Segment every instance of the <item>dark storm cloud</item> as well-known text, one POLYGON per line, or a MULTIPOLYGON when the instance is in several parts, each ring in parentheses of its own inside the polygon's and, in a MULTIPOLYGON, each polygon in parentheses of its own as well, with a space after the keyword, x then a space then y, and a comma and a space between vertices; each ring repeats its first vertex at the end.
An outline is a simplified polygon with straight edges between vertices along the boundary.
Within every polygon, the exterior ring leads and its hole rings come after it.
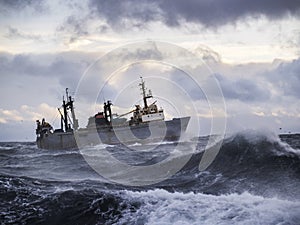
MULTIPOLYGON (((0 84, 5 84, 12 83, 14 87, 21 80, 26 80, 29 84, 26 84, 27 88, 29 87, 34 88, 36 84, 30 84, 30 79, 33 80, 46 81, 50 79, 55 84, 59 83, 60 87, 48 85, 47 83, 41 83, 41 85, 45 87, 45 91, 54 89, 58 92, 58 88, 62 90, 67 87, 74 91, 80 83, 85 83, 80 87, 86 89, 82 92, 86 93, 83 97, 86 101, 93 102, 96 95, 90 95, 98 91, 95 87, 99 86, 97 81, 104 83, 101 74, 104 72, 101 67, 94 68, 95 70, 95 76, 91 77, 85 74, 90 65, 94 62, 95 59, 94 54, 79 52, 66 52, 68 53, 52 54, 41 54, 37 55, 33 54, 22 54, 14 55, 7 53, 0 53, 0 84)), ((105 91, 106 97, 110 97, 111 93, 109 90, 113 91, 113 87, 107 87, 109 88, 105 91)), ((22 83, 18 87, 24 88, 22 83)))
POLYGON ((77 40, 77 38, 88 35, 89 34, 88 31, 87 22, 89 19, 88 17, 84 18, 81 18, 74 15, 72 15, 68 17, 67 18, 62 25, 57 28, 57 31, 60 32, 66 32, 71 34, 71 36, 69 42, 70 43, 71 43, 77 40))
POLYGON ((239 20, 249 17, 254 17, 265 16, 271 20, 281 18, 288 15, 291 15, 299 17, 300 1, 296 0, 267 0, 263 1, 259 0, 246 1, 242 0, 224 0, 220 1, 214 0, 209 1, 205 0, 188 0, 184 1, 180 0, 131 0, 127 1, 109 0, 90 0, 89 8, 100 17, 106 19, 108 24, 115 28, 127 28, 133 25, 144 27, 146 26, 148 22, 157 21, 161 21, 169 26, 178 26, 182 25, 186 22, 192 22, 201 24, 207 27, 216 27, 231 23, 235 23, 239 20))
POLYGON ((243 102, 261 101, 263 102, 269 99, 271 95, 268 89, 262 87, 257 84, 254 80, 244 79, 240 79, 231 80, 224 76, 225 75, 216 74, 215 76, 219 82, 220 85, 224 96, 226 100, 232 99, 239 100, 243 102))
POLYGON ((36 12, 44 12, 47 8, 47 6, 44 0, 38 0, 40 1, 34 0, 0 0, 0 12, 6 13, 10 13, 11 11, 18 12, 26 8, 30 8, 34 10, 36 12))
POLYGON ((220 1, 214 0, 210 1, 198 0, 185 1, 175 0, 176 1, 168 0, 159 2, 159 6, 162 10, 166 19, 167 24, 171 25, 180 23, 179 21, 181 18, 189 22, 201 23, 206 26, 217 26, 235 22, 248 16, 258 16, 263 15, 271 19, 281 18, 289 13, 298 16, 300 5, 300 1, 290 0, 264 0, 266 1, 256 0, 247 1, 241 0, 224 0, 220 1))
MULTIPOLYGON (((250 79, 235 78, 231 78, 228 76, 217 74, 216 75, 222 89, 225 99, 236 99, 242 101, 251 102, 249 101, 265 102, 271 100, 279 101, 279 99, 283 99, 289 96, 296 99, 300 98, 300 57, 290 62, 283 62, 274 68, 258 72, 255 76, 250 79)), ((245 68, 243 73, 247 74, 247 68, 245 68)))
POLYGON ((138 28, 145 27, 147 22, 154 21, 158 20, 160 15, 159 9, 156 1, 135 0, 125 1, 112 0, 108 1, 103 1, 91 0, 89 5, 92 11, 101 17, 105 18, 110 26, 117 28, 123 28, 127 27, 132 29, 133 26, 138 28))
POLYGON ((15 55, 0 53, 0 72, 1 76, 0 80, 5 79, 13 79, 14 77, 25 76, 31 76, 50 77, 57 78, 62 85, 65 86, 71 85, 75 87, 78 81, 90 62, 84 55, 80 57, 69 58, 68 56, 62 54, 60 55, 41 55, 21 54, 15 55))

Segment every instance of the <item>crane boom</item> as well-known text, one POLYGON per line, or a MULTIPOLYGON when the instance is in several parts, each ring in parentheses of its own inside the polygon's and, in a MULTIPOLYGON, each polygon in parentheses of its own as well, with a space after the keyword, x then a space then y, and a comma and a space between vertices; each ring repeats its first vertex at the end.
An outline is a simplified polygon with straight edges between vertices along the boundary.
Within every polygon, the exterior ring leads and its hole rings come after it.
POLYGON ((117 118, 119 118, 127 115, 135 111, 135 110, 136 109, 132 110, 124 114, 119 115, 117 118))

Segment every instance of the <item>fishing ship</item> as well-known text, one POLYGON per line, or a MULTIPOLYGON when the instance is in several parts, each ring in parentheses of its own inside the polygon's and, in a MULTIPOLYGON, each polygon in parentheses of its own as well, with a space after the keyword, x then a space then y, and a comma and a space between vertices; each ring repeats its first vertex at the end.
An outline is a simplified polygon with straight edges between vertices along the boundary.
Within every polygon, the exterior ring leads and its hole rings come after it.
POLYGON ((35 121, 37 125, 36 132, 37 137, 36 142, 38 147, 44 149, 76 149, 88 146, 93 146, 101 144, 105 144, 114 145, 118 144, 145 143, 161 141, 178 141, 186 130, 190 119, 189 115, 186 117, 174 118, 170 120, 165 120, 164 110, 158 107, 155 100, 152 104, 147 103, 149 99, 153 98, 152 92, 145 87, 145 82, 141 76, 140 88, 143 100, 143 106, 135 104, 135 108, 128 112, 120 115, 112 112, 112 102, 108 100, 103 105, 103 111, 97 113, 89 118, 86 128, 79 128, 79 124, 75 114, 74 105, 74 99, 69 94, 66 88, 66 99, 63 98, 62 108, 58 108, 61 120, 61 125, 59 129, 55 129, 44 119, 35 121), (130 120, 124 117, 132 113, 130 120))

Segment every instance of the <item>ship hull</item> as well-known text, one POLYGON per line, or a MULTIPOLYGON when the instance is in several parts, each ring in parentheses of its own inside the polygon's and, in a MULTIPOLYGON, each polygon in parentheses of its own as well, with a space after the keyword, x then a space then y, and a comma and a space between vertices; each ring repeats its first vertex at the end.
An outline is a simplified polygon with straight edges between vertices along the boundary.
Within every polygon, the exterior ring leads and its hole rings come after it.
POLYGON ((176 141, 180 139, 181 135, 185 132, 191 117, 183 117, 181 118, 177 118, 167 121, 157 121, 129 126, 118 125, 114 126, 86 128, 73 132, 56 132, 47 134, 37 138, 37 144, 39 148, 48 149, 74 149, 101 144, 108 144, 112 145, 121 143, 125 144, 136 143, 146 143, 158 141, 176 141))

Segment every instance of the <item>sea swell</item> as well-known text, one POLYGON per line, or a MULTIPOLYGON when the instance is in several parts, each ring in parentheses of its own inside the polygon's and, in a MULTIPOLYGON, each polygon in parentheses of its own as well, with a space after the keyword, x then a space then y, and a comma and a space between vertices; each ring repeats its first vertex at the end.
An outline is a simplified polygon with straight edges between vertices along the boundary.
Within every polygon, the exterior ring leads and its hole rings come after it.
POLYGON ((112 224, 119 220, 122 216, 123 212, 132 211, 137 207, 133 201, 128 203, 122 199, 117 192, 105 191, 98 188, 80 188, 70 184, 56 183, 51 183, 40 181, 32 181, 31 179, 21 178, 1 178, 0 193, 2 201, 0 205, 1 209, 0 218, 6 224, 89 224, 112 224))
POLYGON ((138 200, 142 199, 143 204, 137 210, 137 212, 131 213, 120 219, 120 224, 135 224, 136 220, 146 224, 250 224, 297 224, 300 218, 299 209, 300 203, 291 201, 276 199, 278 198, 267 198, 253 195, 249 193, 245 192, 241 194, 229 194, 217 196, 198 193, 183 193, 177 192, 171 193, 161 189, 157 189, 152 191, 136 192, 127 191, 126 193, 131 200, 138 200))
POLYGON ((161 189, 157 189, 145 191, 112 190, 108 190, 96 188, 90 188, 66 187, 59 189, 51 185, 17 178, 11 183, 7 180, 6 184, 7 190, 1 189, 1 199, 3 200, 1 204, 1 221, 5 221, 5 224, 124 224, 241 224, 297 224, 300 218, 299 210, 300 206, 300 202, 280 199, 276 197, 269 198, 261 196, 257 196, 246 192, 240 194, 236 193, 220 195, 211 195, 207 194, 190 192, 186 193, 178 192, 171 192, 161 189))
MULTIPOLYGON (((0 174, 0 218, 1 224, 297 224, 300 219, 300 156, 298 147, 300 142, 299 137, 289 137, 290 144, 283 142, 276 136, 268 134, 246 132, 242 132, 225 139, 217 156, 210 166, 204 171, 199 171, 199 162, 203 154, 203 139, 199 139, 199 146, 196 152, 182 169, 168 179, 156 184, 138 187, 120 185, 103 178, 90 167, 78 151, 53 151, 37 149, 33 143, 0 143, 0 159, 1 163, 0 174)), ((165 151, 160 155, 156 149, 153 156, 148 152, 133 153, 127 160, 121 146, 103 146, 115 155, 125 161, 139 160, 154 164, 167 157, 165 151)), ((163 143, 160 149, 170 149, 176 143, 163 143)), ((143 148, 139 144, 133 147, 143 148)))

